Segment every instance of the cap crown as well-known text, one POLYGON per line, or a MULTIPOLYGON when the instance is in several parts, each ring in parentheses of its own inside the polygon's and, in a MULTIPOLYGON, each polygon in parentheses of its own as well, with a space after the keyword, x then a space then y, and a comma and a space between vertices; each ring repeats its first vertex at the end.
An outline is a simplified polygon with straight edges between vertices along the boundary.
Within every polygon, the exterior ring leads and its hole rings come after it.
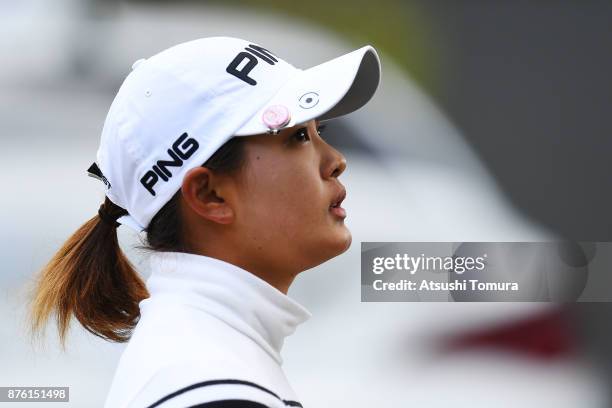
POLYGON ((268 101, 293 76, 301 71, 263 47, 245 40, 227 37, 209 37, 183 43, 165 50, 145 60, 139 60, 125 79, 112 103, 103 127, 100 146, 97 152, 97 162, 108 183, 106 195, 116 204, 128 210, 134 227, 141 230, 147 226, 153 216, 177 191, 186 172, 193 167, 200 166, 268 101))

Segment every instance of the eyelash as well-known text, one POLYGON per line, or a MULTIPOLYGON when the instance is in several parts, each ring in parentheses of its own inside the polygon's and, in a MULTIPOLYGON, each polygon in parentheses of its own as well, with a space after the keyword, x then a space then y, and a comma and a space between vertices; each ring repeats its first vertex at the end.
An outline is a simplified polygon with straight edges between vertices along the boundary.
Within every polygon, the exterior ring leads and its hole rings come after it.
MULTIPOLYGON (((298 130, 298 131, 293 134, 293 138, 301 142, 304 142, 310 140, 307 129, 305 127, 298 130)), ((317 130, 320 136, 321 132, 325 129, 326 125, 320 125, 317 129, 317 130)))

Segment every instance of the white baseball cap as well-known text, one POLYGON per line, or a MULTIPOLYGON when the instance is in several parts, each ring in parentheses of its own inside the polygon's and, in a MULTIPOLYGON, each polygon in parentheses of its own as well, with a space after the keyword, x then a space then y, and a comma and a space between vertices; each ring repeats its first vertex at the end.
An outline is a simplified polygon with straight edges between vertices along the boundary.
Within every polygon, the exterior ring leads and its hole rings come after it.
POLYGON ((112 102, 104 124, 95 163, 87 170, 89 175, 103 180, 106 187, 106 196, 115 204, 127 210, 129 214, 116 220, 138 232, 145 230, 153 217, 181 187, 183 178, 188 170, 202 165, 231 137, 270 133, 315 119, 326 120, 356 111, 371 99, 380 82, 380 61, 376 51, 370 44, 306 70, 294 67, 264 47, 242 39, 227 37, 209 37, 178 44, 149 58, 136 61, 112 102))

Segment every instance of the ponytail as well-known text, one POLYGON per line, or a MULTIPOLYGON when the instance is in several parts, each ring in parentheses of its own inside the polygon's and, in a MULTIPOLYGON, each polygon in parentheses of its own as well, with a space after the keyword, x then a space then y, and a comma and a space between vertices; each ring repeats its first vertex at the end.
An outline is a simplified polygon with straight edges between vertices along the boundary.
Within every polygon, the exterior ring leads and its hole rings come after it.
MULTIPOLYGON (((55 314, 61 344, 65 349, 65 340, 71 317, 75 317, 86 330, 99 337, 113 342, 127 342, 140 317, 139 302, 149 297, 146 285, 119 247, 116 229, 116 219, 128 212, 106 198, 97 215, 85 223, 70 237, 42 270, 35 281, 29 309, 29 322, 33 338, 42 332, 51 315, 55 314)), ((136 248, 155 251, 192 252, 183 238, 180 207, 181 189, 154 215, 146 230, 146 245, 136 248)), ((232 174, 238 172, 245 164, 245 137, 235 137, 230 139, 215 152, 203 165, 220 174, 232 174)))
POLYGON ((35 282, 29 310, 32 335, 40 334, 52 314, 54 313, 62 347, 65 347, 65 340, 71 317, 74 316, 86 330, 99 337, 114 342, 125 342, 129 340, 132 330, 140 317, 139 302, 149 296, 145 284, 119 246, 116 225, 101 218, 105 215, 114 220, 128 212, 106 198, 99 214, 86 222, 69 238, 41 271, 35 282))

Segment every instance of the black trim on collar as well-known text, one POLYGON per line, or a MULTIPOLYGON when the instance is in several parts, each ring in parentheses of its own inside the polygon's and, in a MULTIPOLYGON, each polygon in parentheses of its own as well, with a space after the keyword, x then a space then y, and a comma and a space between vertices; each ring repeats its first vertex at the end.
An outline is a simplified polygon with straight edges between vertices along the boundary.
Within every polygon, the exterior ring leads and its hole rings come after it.
POLYGON ((222 400, 200 404, 188 407, 189 408, 269 408, 268 406, 249 400, 239 400, 233 399, 231 400, 222 400))
MULTIPOLYGON (((217 380, 212 380, 196 383, 178 390, 162 398, 146 408, 154 408, 175 397, 191 390, 213 385, 226 384, 235 384, 244 385, 256 388, 273 396, 283 402, 286 406, 303 408, 302 404, 296 401, 282 399, 274 392, 262 386, 255 383, 243 380, 233 379, 221 379, 217 380)), ((199 407, 205 407, 208 405, 201 405, 196 406, 199 407)), ((235 400, 226 400, 229 401, 237 401, 235 400)))

